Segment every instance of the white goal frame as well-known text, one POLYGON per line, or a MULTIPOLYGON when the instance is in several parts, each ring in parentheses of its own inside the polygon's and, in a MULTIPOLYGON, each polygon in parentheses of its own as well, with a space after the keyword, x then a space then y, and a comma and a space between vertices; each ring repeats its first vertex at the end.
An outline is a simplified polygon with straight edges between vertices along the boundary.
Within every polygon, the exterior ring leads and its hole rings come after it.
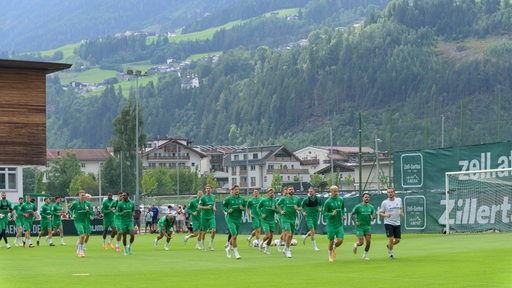
MULTIPOLYGON (((507 172, 512 176, 512 168, 500 168, 498 169, 481 170, 467 171, 445 172, 445 200, 446 206, 444 214, 445 214, 445 229, 444 233, 449 234, 450 232, 450 215, 448 210, 450 209, 449 204, 448 205, 450 199, 449 196, 450 195, 449 176, 469 174, 470 179, 464 179, 466 180, 477 180, 480 178, 472 178, 472 175, 486 175, 481 181, 485 182, 485 178, 491 178, 496 183, 500 182, 496 174, 502 172, 507 172)), ((502 181, 503 184, 510 185, 512 190, 512 181, 510 182, 506 181, 502 181)))

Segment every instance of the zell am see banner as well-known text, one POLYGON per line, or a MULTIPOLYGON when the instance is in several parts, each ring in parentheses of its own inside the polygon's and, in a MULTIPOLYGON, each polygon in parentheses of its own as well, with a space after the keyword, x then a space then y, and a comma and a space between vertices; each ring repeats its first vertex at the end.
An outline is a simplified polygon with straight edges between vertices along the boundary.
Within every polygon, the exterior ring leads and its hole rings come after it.
POLYGON ((445 172, 455 172, 485 170, 493 169, 512 168, 512 142, 497 143, 436 149, 429 149, 413 151, 393 152, 394 186, 397 191, 430 191, 445 190, 445 172))

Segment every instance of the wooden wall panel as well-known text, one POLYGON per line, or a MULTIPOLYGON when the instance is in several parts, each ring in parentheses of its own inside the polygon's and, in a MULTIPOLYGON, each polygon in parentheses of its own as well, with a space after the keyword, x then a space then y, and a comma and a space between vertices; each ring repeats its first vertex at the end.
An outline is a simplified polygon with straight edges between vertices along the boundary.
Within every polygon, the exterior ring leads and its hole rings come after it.
POLYGON ((46 165, 46 73, 43 71, 25 72, 0 71, 0 165, 46 165))

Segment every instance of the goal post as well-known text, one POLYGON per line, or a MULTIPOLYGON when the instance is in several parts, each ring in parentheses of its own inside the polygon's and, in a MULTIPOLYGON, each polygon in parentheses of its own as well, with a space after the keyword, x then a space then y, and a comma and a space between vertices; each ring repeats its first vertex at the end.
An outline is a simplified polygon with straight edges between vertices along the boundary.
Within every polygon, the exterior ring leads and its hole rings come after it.
POLYGON ((507 168, 503 169, 498 169, 471 171, 445 172, 445 190, 446 196, 445 203, 444 224, 446 233, 462 233, 492 231, 512 231, 512 211, 510 201, 512 197, 512 168, 507 168))

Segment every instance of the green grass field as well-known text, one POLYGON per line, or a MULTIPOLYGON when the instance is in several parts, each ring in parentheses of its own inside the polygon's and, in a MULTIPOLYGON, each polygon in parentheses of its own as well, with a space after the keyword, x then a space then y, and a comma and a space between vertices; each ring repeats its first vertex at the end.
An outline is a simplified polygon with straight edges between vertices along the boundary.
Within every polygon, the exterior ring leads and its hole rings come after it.
POLYGON ((137 235, 133 248, 133 255, 125 256, 112 250, 102 250, 100 236, 91 236, 85 258, 78 258, 75 253, 76 237, 66 237, 67 246, 50 247, 43 241, 42 245, 33 249, 16 247, 7 250, 3 241, 0 251, 2 281, 0 287, 204 287, 273 287, 427 287, 512 287, 512 240, 510 232, 460 235, 406 234, 395 250, 395 260, 389 260, 385 246, 387 241, 383 235, 373 235, 372 249, 369 254, 370 260, 361 260, 361 247, 356 256, 352 252, 352 246, 355 241, 355 235, 346 235, 345 243, 337 250, 337 259, 332 263, 327 261, 326 235, 319 235, 317 239, 321 251, 313 251, 309 239, 306 246, 302 246, 302 238, 295 236, 300 245, 292 247, 293 258, 287 259, 272 246, 271 255, 266 255, 247 245, 246 235, 241 235, 239 240, 241 260, 227 259, 223 246, 227 235, 217 235, 214 244, 215 252, 194 250, 195 239, 190 240, 186 247, 183 243, 183 234, 174 235, 168 252, 163 250, 163 238, 156 249, 153 245, 154 235, 137 235))

